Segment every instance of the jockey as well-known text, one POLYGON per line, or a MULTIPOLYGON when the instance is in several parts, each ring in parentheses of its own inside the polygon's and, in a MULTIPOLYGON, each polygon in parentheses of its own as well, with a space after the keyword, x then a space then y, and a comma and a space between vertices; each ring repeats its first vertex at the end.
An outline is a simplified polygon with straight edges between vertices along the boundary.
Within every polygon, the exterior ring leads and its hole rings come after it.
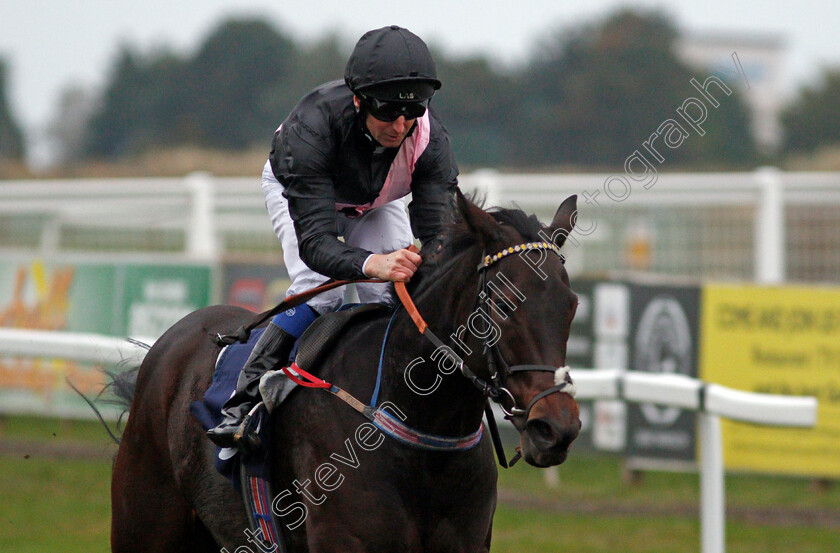
MULTIPOLYGON (((416 235, 424 245, 435 238, 452 212, 458 172, 447 131, 428 104, 440 85, 431 55, 425 42, 405 28, 389 26, 367 32, 358 41, 346 65, 344 80, 325 83, 304 96, 275 133, 270 156, 263 170, 262 183, 266 205, 275 231, 282 244, 285 265, 292 281, 287 297, 315 287, 330 279, 378 278, 386 281, 408 281, 421 263, 421 256, 408 250, 416 235), (412 197, 407 216, 403 197, 411 193, 412 197)), ((235 446, 234 435, 259 395, 259 380, 266 371, 286 364, 295 342, 318 315, 339 308, 343 297, 343 287, 316 296, 307 303, 275 316, 255 345, 239 377, 234 395, 224 404, 222 423, 207 432, 212 441, 223 448, 235 446)), ((392 301, 389 284, 357 284, 358 296, 363 303, 392 301)))

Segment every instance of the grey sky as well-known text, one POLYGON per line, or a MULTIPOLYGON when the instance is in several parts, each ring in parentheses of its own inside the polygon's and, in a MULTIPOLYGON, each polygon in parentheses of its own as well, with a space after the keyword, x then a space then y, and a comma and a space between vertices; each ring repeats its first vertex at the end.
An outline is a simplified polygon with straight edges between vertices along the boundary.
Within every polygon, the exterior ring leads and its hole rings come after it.
POLYGON ((766 1, 690 0, 616 2, 612 0, 540 0, 515 2, 491 0, 424 0, 420 2, 376 2, 337 0, 275 1, 253 0, 207 0, 175 3, 170 0, 3 0, 0 9, 0 54, 9 62, 11 103, 17 119, 31 132, 42 127, 52 118, 61 90, 71 83, 97 87, 106 81, 107 72, 121 41, 146 50, 162 43, 184 53, 197 46, 216 24, 230 15, 260 15, 298 39, 314 40, 333 30, 350 44, 367 29, 394 23, 406 26, 452 55, 480 52, 505 62, 523 59, 540 36, 559 26, 588 21, 622 5, 650 7, 664 6, 682 29, 694 31, 736 31, 780 33, 786 41, 788 52, 785 65, 788 86, 814 77, 822 65, 840 65, 840 3, 835 0, 766 1))

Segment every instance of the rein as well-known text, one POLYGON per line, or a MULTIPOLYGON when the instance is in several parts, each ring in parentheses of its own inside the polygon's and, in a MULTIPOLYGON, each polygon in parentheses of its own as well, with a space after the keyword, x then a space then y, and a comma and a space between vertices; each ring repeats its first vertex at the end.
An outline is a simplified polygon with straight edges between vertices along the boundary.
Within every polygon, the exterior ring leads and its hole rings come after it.
MULTIPOLYGON (((465 450, 473 447, 479 443, 483 433, 481 427, 475 432, 467 436, 452 438, 424 433, 407 426, 396 416, 374 405, 367 405, 339 387, 311 374, 292 363, 291 367, 285 367, 281 369, 291 380, 302 387, 322 389, 336 396, 362 415, 383 432, 402 442, 419 448, 440 451, 465 450)), ((227 335, 216 334, 214 339, 218 346, 231 345, 238 342, 246 343, 252 331, 276 314, 304 303, 314 296, 340 286, 353 283, 381 283, 388 282, 378 279, 357 279, 355 280, 330 280, 318 287, 289 297, 270 310, 256 316, 252 322, 227 335)), ((251 416, 250 412, 246 417, 244 426, 248 426, 251 416)), ((418 249, 412 245, 410 249, 416 253, 418 249)), ((378 372, 382 371, 381 358, 378 372)), ((387 332, 383 342, 383 351, 387 336, 387 332)))
MULTIPOLYGON (((570 376, 568 367, 556 367, 549 365, 527 365, 505 366, 503 372, 495 369, 495 360, 489 351, 497 345, 489 346, 485 338, 485 355, 491 370, 491 378, 489 382, 478 377, 470 370, 462 359, 449 348, 448 354, 454 358, 462 374, 469 380, 487 397, 499 403, 507 419, 523 416, 527 417, 537 401, 553 393, 564 391, 574 396, 576 390, 570 376), (506 377, 513 373, 533 371, 550 372, 555 373, 556 385, 536 395, 525 409, 517 408, 512 393, 505 386, 506 377), (503 403, 507 398, 512 402, 509 410, 503 403)), ((483 261, 476 267, 481 276, 477 301, 490 301, 486 279, 486 269, 505 257, 513 253, 534 250, 551 250, 565 260, 556 245, 545 242, 532 242, 510 247, 494 255, 483 256, 483 261)), ((395 282, 395 289, 400 299, 419 331, 424 336, 438 348, 446 346, 429 327, 413 302, 403 282, 395 282)), ((501 354, 496 350, 500 359, 501 354)))
MULTIPOLYGON (((497 370, 493 352, 501 359, 503 359, 497 345, 489 345, 485 337, 484 342, 484 354, 491 372, 489 382, 475 375, 452 349, 447 347, 431 330, 414 304, 403 282, 395 282, 395 289, 402 303, 421 334, 425 337, 437 348, 447 348, 447 354, 454 358, 461 373, 487 398, 499 404, 507 420, 519 418, 527 420, 533 407, 541 400, 552 394, 563 392, 575 397, 576 388, 570 376, 568 366, 556 367, 549 365, 523 365, 509 366, 505 363, 502 371, 497 370), (513 394, 506 386, 507 377, 516 372, 554 372, 554 385, 536 395, 524 409, 517 407, 513 394), (510 404, 508 409, 504 403, 509 400, 510 404)), ((476 305, 481 301, 487 302, 491 300, 486 277, 488 268, 509 255, 534 250, 546 250, 555 252, 564 264, 565 258, 555 244, 547 242, 529 242, 506 248, 492 255, 482 255, 482 261, 477 267, 480 277, 479 292, 476 299, 476 305)), ((513 466, 522 454, 518 451, 508 464, 506 459, 489 402, 485 409, 486 416, 500 464, 505 468, 513 466)))
POLYGON ((231 334, 224 335, 216 333, 215 340, 217 345, 224 346, 240 343, 247 343, 251 332, 260 325, 281 312, 295 307, 324 292, 345 285, 355 283, 382 283, 387 282, 379 279, 361 279, 339 280, 329 279, 324 284, 306 291, 288 297, 271 309, 260 314, 248 325, 239 327, 231 334))

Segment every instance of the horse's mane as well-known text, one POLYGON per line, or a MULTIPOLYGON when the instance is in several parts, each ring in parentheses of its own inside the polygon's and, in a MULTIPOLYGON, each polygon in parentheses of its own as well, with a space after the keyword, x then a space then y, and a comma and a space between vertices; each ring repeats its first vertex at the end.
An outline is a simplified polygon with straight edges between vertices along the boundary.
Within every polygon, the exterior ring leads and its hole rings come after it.
MULTIPOLYGON (((472 266, 479 261, 482 246, 489 238, 478 235, 466 222, 462 217, 457 217, 454 221, 445 225, 439 241, 431 243, 428 247, 432 250, 429 254, 424 254, 424 261, 412 281, 417 281, 411 288, 412 293, 420 295, 430 286, 457 268, 463 267, 467 258, 474 257, 474 262, 467 263, 472 266)), ((490 207, 487 211, 498 224, 512 229, 527 241, 541 241, 540 233, 545 228, 533 214, 529 215, 517 208, 490 207)), ((484 200, 473 195, 466 197, 469 209, 484 210, 484 200)), ((499 249, 510 244, 498 244, 499 249)))
POLYGON ((539 233, 545 229, 534 214, 528 215, 519 209, 491 208, 490 213, 500 224, 510 226, 528 241, 539 241, 543 240, 539 233))

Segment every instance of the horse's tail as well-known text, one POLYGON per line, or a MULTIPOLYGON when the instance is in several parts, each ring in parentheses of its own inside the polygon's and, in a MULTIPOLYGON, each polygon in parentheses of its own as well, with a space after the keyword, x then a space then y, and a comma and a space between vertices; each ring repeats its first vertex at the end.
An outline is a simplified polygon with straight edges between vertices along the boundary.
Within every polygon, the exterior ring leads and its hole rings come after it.
MULTIPOLYGON (((95 399, 122 409, 115 426, 117 434, 121 432, 122 421, 131 406, 136 386, 136 382, 139 369, 139 365, 130 365, 128 361, 119 364, 117 369, 102 368, 102 371, 106 377, 106 383, 95 399), (108 391, 111 397, 102 398, 108 391)), ((112 440, 119 445, 120 439, 111 429, 102 416, 100 411, 93 401, 87 397, 68 379, 67 381, 71 388, 90 406, 112 440)), ((140 341, 129 338, 127 341, 135 345, 149 350, 151 346, 140 341)))
MULTIPOLYGON (((127 360, 119 365, 120 369, 116 370, 103 369, 108 381, 106 385, 99 395, 109 392, 115 397, 104 401, 122 407, 121 417, 127 412, 131 405, 135 391, 138 371, 140 367, 139 363, 135 365, 131 366, 127 360)), ((128 338, 127 341, 136 346, 146 349, 147 351, 151 349, 150 345, 136 339, 128 338)))

